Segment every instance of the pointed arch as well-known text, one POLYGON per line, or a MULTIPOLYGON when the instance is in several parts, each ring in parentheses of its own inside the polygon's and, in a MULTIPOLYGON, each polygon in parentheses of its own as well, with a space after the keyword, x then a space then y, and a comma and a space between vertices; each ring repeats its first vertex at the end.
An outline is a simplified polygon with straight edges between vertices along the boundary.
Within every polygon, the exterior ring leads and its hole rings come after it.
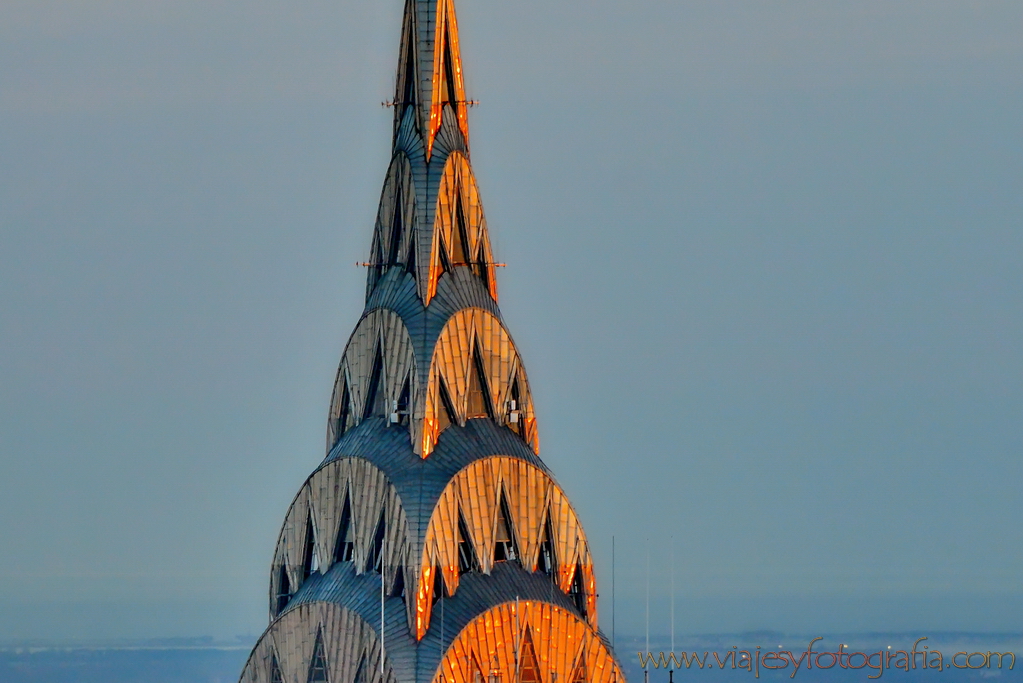
POLYGON ((275 649, 271 654, 271 663, 269 681, 271 683, 284 683, 284 679, 280 667, 278 658, 275 649))
POLYGON ((320 564, 316 544, 316 532, 311 507, 307 516, 305 540, 303 552, 303 581, 309 578, 312 574, 320 569, 320 564))
POLYGON ((435 344, 426 388, 421 440, 416 451, 428 458, 448 422, 464 425, 467 419, 490 417, 499 425, 511 428, 538 453, 539 443, 531 396, 524 369, 513 342, 499 319, 484 309, 468 308, 455 313, 444 326, 435 344))
POLYGON ((568 595, 577 575, 584 591, 586 620, 596 626, 596 593, 592 559, 584 532, 576 514, 563 492, 546 472, 529 462, 510 456, 497 455, 477 460, 453 475, 437 500, 427 525, 422 552, 418 560, 420 579, 415 593, 416 637, 421 639, 429 629, 436 582, 442 577, 447 595, 456 596, 464 564, 462 538, 471 543, 483 573, 490 573, 497 561, 516 558, 528 572, 540 569, 540 556, 545 539, 550 546, 549 556, 555 564, 549 568, 550 579, 561 593, 568 595))
POLYGON ((413 444, 419 443, 417 416, 422 416, 422 409, 417 401, 419 394, 419 382, 411 337, 402 319, 393 310, 378 308, 369 311, 363 316, 349 340, 338 368, 328 416, 327 451, 331 450, 345 432, 361 423, 367 416, 388 414, 396 401, 401 401, 407 386, 410 439, 413 444))
POLYGON ((459 507, 458 514, 458 571, 460 575, 470 572, 479 571, 480 565, 473 543, 472 536, 465 521, 464 516, 459 507))
POLYGON ((434 214, 433 243, 431 247, 431 259, 426 276, 425 288, 420 289, 425 305, 429 303, 436 294, 438 282, 443 272, 462 266, 470 268, 480 279, 493 299, 497 301, 495 266, 478 186, 466 155, 454 150, 445 161, 438 188, 434 214))
POLYGON ((335 543, 334 562, 343 562, 352 561, 354 553, 354 537, 351 519, 351 503, 347 484, 342 495, 343 503, 339 522, 337 535, 335 543))
POLYGON ((518 673, 516 680, 520 683, 542 683, 540 668, 537 658, 531 635, 531 631, 527 627, 522 634, 519 649, 518 673))
POLYGON ((382 189, 373 235, 366 296, 368 300, 380 278, 392 268, 402 268, 408 270, 408 260, 415 251, 416 193, 411 164, 405 152, 397 151, 392 159, 382 189))
POLYGON ((494 562, 509 561, 516 561, 519 556, 514 523, 503 486, 499 496, 494 535, 494 562))
MULTIPOLYGON (((402 502, 394 486, 380 469, 367 460, 356 456, 329 460, 312 474, 295 497, 282 525, 271 571, 270 608, 272 618, 280 615, 312 570, 312 565, 303 560, 310 557, 309 548, 315 550, 319 572, 326 574, 335 562, 352 562, 356 575, 383 569, 386 586, 395 587, 399 582, 412 587, 404 592, 414 591, 419 573, 418 556, 413 554, 414 543, 402 502), (310 519, 314 527, 314 537, 309 539, 310 519), (293 565, 288 557, 295 558, 293 565)), ((414 601, 409 598, 405 599, 409 628, 414 624, 414 601)))
POLYGON ((508 678, 514 681, 548 683, 581 683, 572 676, 582 668, 587 676, 584 683, 620 683, 626 680, 612 652, 596 630, 572 612, 545 602, 524 600, 504 603, 491 608, 476 617, 460 631, 446 651, 432 679, 432 683, 474 683, 479 661, 487 662, 490 669, 508 673, 508 678), (553 653, 553 656, 536 656, 542 653, 553 653))
POLYGON ((455 112, 458 126, 467 144, 469 137, 465 94, 456 19, 453 2, 449 0, 438 0, 436 6, 436 20, 434 30, 433 74, 431 80, 432 99, 429 114, 429 121, 426 139, 426 158, 430 158, 435 137, 441 126, 443 109, 446 104, 450 104, 455 112))
POLYGON ((393 668, 389 649, 385 654, 382 678, 372 665, 381 658, 381 644, 376 629, 356 612, 332 602, 312 602, 301 604, 274 620, 258 640, 245 665, 240 680, 255 683, 268 683, 272 682, 275 660, 282 679, 288 683, 307 683, 311 674, 330 683, 353 683, 358 677, 357 668, 360 661, 367 660, 364 683, 399 683, 393 668))
POLYGON ((324 649, 322 627, 317 632, 307 678, 307 683, 329 683, 328 665, 324 649))

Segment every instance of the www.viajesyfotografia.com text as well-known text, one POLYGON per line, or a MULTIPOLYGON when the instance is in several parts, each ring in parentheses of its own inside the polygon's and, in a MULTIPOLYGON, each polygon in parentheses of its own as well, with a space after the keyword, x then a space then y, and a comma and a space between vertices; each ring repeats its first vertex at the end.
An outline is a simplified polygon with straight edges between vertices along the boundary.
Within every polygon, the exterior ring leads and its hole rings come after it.
POLYGON ((926 670, 939 672, 951 669, 983 669, 1000 668, 1014 669, 1016 655, 1011 652, 957 652, 948 657, 940 651, 920 644, 928 637, 918 638, 909 651, 885 649, 870 653, 845 651, 846 645, 842 644, 834 651, 814 651, 814 645, 824 637, 818 637, 811 640, 806 649, 794 652, 787 650, 763 650, 759 646, 752 650, 741 650, 734 646, 723 653, 706 651, 701 654, 697 652, 666 653, 638 652, 641 667, 659 669, 745 669, 759 678, 761 671, 769 671, 791 669, 790 678, 794 678, 800 670, 826 670, 837 666, 843 669, 867 669, 873 671, 867 677, 873 679, 881 678, 885 670, 926 670))

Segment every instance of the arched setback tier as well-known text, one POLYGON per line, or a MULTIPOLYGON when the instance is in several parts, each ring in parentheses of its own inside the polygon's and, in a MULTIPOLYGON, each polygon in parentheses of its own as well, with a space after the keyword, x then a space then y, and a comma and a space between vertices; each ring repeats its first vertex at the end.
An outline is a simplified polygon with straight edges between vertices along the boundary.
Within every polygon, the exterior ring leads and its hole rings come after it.
POLYGON ((506 456, 492 456, 471 463, 453 476, 436 503, 426 531, 415 596, 416 638, 422 639, 430 627, 431 615, 440 590, 453 597, 458 589, 460 576, 468 571, 491 572, 496 563, 503 561, 519 562, 527 571, 549 573, 559 589, 573 599, 577 608, 594 629, 597 624, 597 597, 592 560, 584 532, 576 514, 562 490, 543 470, 523 460, 506 456))
POLYGON ((420 392, 412 339, 401 317, 393 311, 381 307, 367 312, 360 321, 347 344, 337 371, 328 418, 326 450, 330 450, 344 432, 371 416, 397 414, 399 423, 411 424, 413 438, 418 431, 417 423, 421 422, 422 409, 416 419, 416 399, 420 392))
POLYGON ((493 299, 497 301, 496 273, 485 218, 477 184, 466 156, 459 151, 453 151, 445 160, 437 194, 427 285, 423 301, 427 306, 436 295, 439 278, 443 273, 459 266, 468 267, 482 282, 493 299))
POLYGON ((476 418, 491 418, 499 425, 508 427, 520 435, 532 448, 535 453, 539 453, 539 442, 532 400, 526 373, 512 339, 499 319, 487 311, 477 308, 466 308, 452 315, 440 333, 433 351, 426 391, 421 443, 417 451, 425 458, 432 452, 442 431, 454 422, 464 426, 466 420, 476 418))
POLYGON ((524 683, 624 683, 625 679, 617 663, 603 639, 584 621, 565 609, 540 601, 521 600, 508 602, 495 606, 471 621, 457 636, 447 650, 433 678, 432 683, 479 683, 495 673, 502 681, 524 683))
POLYGON ((468 130, 466 101, 454 4, 452 0, 437 0, 435 17, 417 17, 418 21, 429 25, 432 19, 434 26, 431 32, 434 38, 432 60, 433 68, 430 82, 429 115, 426 133, 426 153, 429 160, 435 139, 442 126, 442 115, 445 108, 450 108, 455 115, 456 122, 466 144, 468 143, 468 130))
MULTIPOLYGON (((330 461, 318 469, 309 477, 292 503, 279 536, 271 570, 270 593, 270 614, 273 619, 284 611, 295 594, 309 577, 317 573, 325 574, 335 562, 352 562, 357 574, 383 571, 389 591, 415 580, 418 564, 414 556, 407 517, 396 489, 381 470, 364 458, 346 457, 330 461)), ((410 605, 407 609, 410 624, 412 615, 410 605)))
POLYGON ((287 612, 271 624, 252 651, 240 677, 240 683, 305 683, 309 681, 320 681, 348 683, 399 683, 385 654, 383 677, 380 671, 380 642, 375 630, 357 614, 339 605, 325 602, 303 604, 287 612))
POLYGON ((407 155, 399 150, 394 156, 389 167, 382 192, 373 237, 367 289, 368 299, 380 278, 390 270, 396 268, 414 273, 418 246, 416 242, 416 191, 411 164, 407 155))
POLYGON ((424 389, 415 356, 432 351, 420 345, 417 349, 402 318, 392 310, 377 307, 364 315, 347 345, 336 376, 328 419, 327 448, 328 452, 345 432, 371 416, 385 416, 393 426, 407 428, 414 452, 425 458, 432 452, 441 433, 451 424, 465 425, 468 419, 487 418, 517 434, 538 454, 539 442, 532 398, 526 373, 511 337, 499 319, 491 312, 475 307, 461 309, 446 319, 433 347, 424 389))

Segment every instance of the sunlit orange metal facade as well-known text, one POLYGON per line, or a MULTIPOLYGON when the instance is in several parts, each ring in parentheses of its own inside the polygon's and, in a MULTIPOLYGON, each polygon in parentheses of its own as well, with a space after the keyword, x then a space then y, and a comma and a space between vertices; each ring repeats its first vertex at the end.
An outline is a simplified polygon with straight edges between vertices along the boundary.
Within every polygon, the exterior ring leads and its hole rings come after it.
POLYGON ((365 311, 341 356, 328 414, 326 458, 306 480, 288 509, 272 562, 269 601, 271 624, 249 657, 241 681, 276 683, 483 683, 606 683, 624 680, 609 645, 597 629, 596 581, 588 541, 573 508, 541 459, 532 397, 525 367, 497 306, 496 270, 483 208, 469 158, 467 109, 453 0, 406 0, 395 92, 393 152, 380 200, 369 260, 365 311))

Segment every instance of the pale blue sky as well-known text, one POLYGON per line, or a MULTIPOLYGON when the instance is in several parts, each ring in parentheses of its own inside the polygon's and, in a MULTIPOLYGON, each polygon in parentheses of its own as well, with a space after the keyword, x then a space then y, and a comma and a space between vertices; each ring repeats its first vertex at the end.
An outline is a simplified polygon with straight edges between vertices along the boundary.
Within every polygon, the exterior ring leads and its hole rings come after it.
MULTIPOLYGON (((618 631, 641 630, 647 538, 675 537, 679 632, 763 628, 1023 630, 1023 388, 1023 3, 1006 1, 806 2, 461 2, 458 7, 469 96, 482 102, 470 115, 472 153, 498 261, 502 310, 527 364, 538 408, 542 453, 578 508, 597 554, 604 627, 609 628, 610 538, 616 536, 618 631)), ((5 2, 0 30, 0 518, 0 638, 258 633, 265 625, 266 577, 277 532, 291 497, 323 454, 325 416, 336 363, 361 310, 371 227, 389 154, 390 98, 402 2, 194 2, 26 0, 5 2)), ((667 549, 651 552, 655 627, 666 631, 667 549)))

